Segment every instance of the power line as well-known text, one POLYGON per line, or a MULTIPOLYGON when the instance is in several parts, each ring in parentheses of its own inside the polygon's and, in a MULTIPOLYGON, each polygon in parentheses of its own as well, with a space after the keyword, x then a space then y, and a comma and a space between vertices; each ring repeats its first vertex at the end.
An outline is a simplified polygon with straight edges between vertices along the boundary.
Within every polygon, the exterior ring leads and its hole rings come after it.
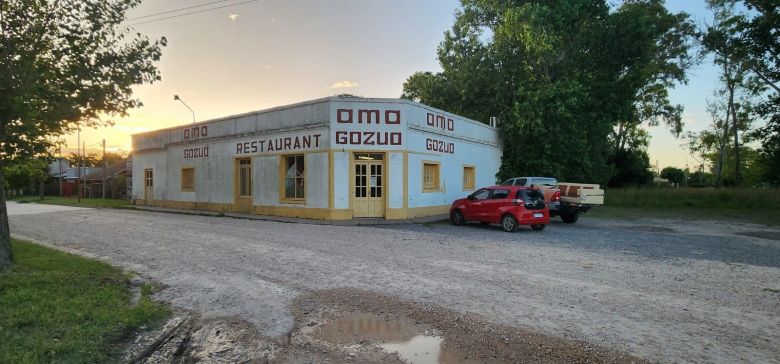
POLYGON ((179 14, 161 18, 130 24, 126 25, 126 27, 130 27, 145 24, 176 18, 191 15, 208 12, 224 8, 232 7, 247 4, 252 2, 256 2, 259 0, 249 0, 243 2, 215 7, 187 13, 179 14))
POLYGON ((147 15, 126 19, 126 21, 131 21, 153 17, 166 14, 178 12, 195 8, 197 8, 224 2, 228 1, 230 0, 219 0, 203 4, 186 7, 181 8, 147 15))

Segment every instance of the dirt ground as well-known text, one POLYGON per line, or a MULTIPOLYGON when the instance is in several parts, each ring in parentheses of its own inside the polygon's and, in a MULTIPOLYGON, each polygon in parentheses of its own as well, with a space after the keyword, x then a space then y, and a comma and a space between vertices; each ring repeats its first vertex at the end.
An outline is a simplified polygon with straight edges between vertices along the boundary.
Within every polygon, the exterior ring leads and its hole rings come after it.
POLYGON ((362 290, 348 289, 337 289, 310 293, 296 298, 290 308, 295 318, 294 329, 284 338, 267 338, 245 321, 227 318, 205 320, 192 313, 180 312, 160 330, 139 333, 138 337, 128 349, 125 361, 146 363, 195 362, 228 363, 241 362, 326 363, 354 362, 361 363, 382 363, 429 362, 399 356, 398 352, 381 348, 387 343, 412 342, 414 338, 433 337, 442 338, 428 343, 417 343, 419 355, 434 357, 431 362, 467 364, 476 363, 643 363, 647 361, 629 355, 583 342, 536 333, 530 330, 490 323, 474 315, 463 314, 436 306, 415 303, 362 290))
MULTIPOLYGON (((543 232, 525 230, 512 234, 478 224, 461 227, 438 224, 371 227, 326 226, 120 210, 87 210, 18 214, 11 217, 12 234, 68 251, 104 260, 133 271, 164 286, 155 297, 183 310, 192 324, 177 347, 179 357, 203 361, 239 355, 226 348, 248 337, 255 361, 329 362, 385 362, 389 352, 407 350, 368 330, 339 332, 352 325, 371 327, 404 342, 439 343, 441 357, 452 354, 471 361, 586 362, 780 362, 780 242, 774 239, 779 229, 760 225, 699 221, 589 219, 587 215, 574 225, 555 223, 543 232), (391 333, 384 317, 397 326, 391 333), (214 326, 239 328, 238 332, 219 329, 214 326), (191 349, 200 339, 205 349, 191 349), (501 347, 501 339, 512 344, 501 347)), ((409 352, 426 357, 436 354, 409 352)))

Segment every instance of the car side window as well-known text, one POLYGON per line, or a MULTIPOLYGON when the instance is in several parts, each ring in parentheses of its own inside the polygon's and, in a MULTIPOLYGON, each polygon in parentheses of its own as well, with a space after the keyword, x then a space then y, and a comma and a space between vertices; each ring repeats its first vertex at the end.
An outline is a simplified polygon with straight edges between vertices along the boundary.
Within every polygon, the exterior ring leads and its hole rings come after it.
POLYGON ((489 198, 490 192, 489 190, 484 189, 478 191, 473 194, 474 198, 474 200, 485 200, 489 198))
POLYGON ((509 190, 501 189, 495 189, 492 194, 490 198, 493 199, 503 199, 507 198, 508 195, 509 197, 509 190))
POLYGON ((517 186, 525 186, 527 180, 525 179, 516 179, 514 185, 517 186))
POLYGON ((513 185, 514 182, 515 184, 515 180, 513 179, 509 179, 505 181, 500 185, 511 185, 509 186, 513 185))

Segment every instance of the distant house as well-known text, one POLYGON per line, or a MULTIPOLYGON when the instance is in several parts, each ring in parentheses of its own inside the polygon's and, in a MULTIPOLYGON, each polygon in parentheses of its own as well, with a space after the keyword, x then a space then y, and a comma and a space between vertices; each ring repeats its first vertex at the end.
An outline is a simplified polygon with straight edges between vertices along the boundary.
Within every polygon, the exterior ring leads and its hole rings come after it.
POLYGON ((77 185, 77 180, 88 175, 102 172, 102 168, 94 167, 73 167, 67 159, 63 158, 58 158, 49 164, 48 169, 48 173, 50 181, 46 190, 48 194, 64 196, 72 196, 76 195, 77 185))
POLYGON ((671 183, 668 179, 656 176, 656 177, 653 178, 653 184, 657 186, 669 186, 672 184, 671 183))
POLYGON ((95 168, 83 178, 84 183, 83 192, 83 197, 98 198, 103 197, 103 181, 105 178, 106 193, 106 197, 111 198, 123 198, 127 196, 126 184, 128 172, 128 161, 124 160, 108 166, 104 172, 102 168, 95 168))
POLYGON ((48 168, 49 182, 45 192, 50 195, 71 196, 76 196, 79 184, 78 180, 81 179, 82 197, 98 198, 102 197, 103 179, 106 179, 106 198, 125 198, 129 195, 127 191, 131 169, 131 163, 129 159, 118 162, 108 166, 104 174, 103 167, 73 167, 66 158, 58 158, 49 164, 48 168))

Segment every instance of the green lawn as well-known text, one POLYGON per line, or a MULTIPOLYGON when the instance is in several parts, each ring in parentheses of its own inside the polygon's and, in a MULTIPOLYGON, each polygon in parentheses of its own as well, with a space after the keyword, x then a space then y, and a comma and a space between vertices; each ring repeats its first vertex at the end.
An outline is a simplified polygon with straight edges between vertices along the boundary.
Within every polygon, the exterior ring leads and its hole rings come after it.
POLYGON ((757 223, 771 225, 780 225, 780 189, 745 188, 741 189, 687 188, 628 188, 624 189, 609 189, 605 191, 605 206, 591 210, 587 216, 638 219, 642 217, 654 217, 680 219, 702 219, 757 223))
POLYGON ((36 196, 24 196, 26 197, 12 198, 12 200, 22 203, 37 203, 83 207, 102 208, 108 208, 125 207, 131 205, 129 200, 121 199, 111 199, 89 198, 82 198, 80 203, 77 198, 45 196, 43 200, 36 196))
POLYGON ((0 274, 0 363, 41 363, 46 362, 79 363, 114 362, 118 361, 120 344, 131 337, 134 331, 142 325, 153 325, 169 315, 168 309, 163 305, 150 301, 148 288, 138 305, 130 307, 131 294, 127 276, 120 270, 104 263, 71 255, 30 243, 14 240, 12 245, 17 263, 11 270, 0 274))

